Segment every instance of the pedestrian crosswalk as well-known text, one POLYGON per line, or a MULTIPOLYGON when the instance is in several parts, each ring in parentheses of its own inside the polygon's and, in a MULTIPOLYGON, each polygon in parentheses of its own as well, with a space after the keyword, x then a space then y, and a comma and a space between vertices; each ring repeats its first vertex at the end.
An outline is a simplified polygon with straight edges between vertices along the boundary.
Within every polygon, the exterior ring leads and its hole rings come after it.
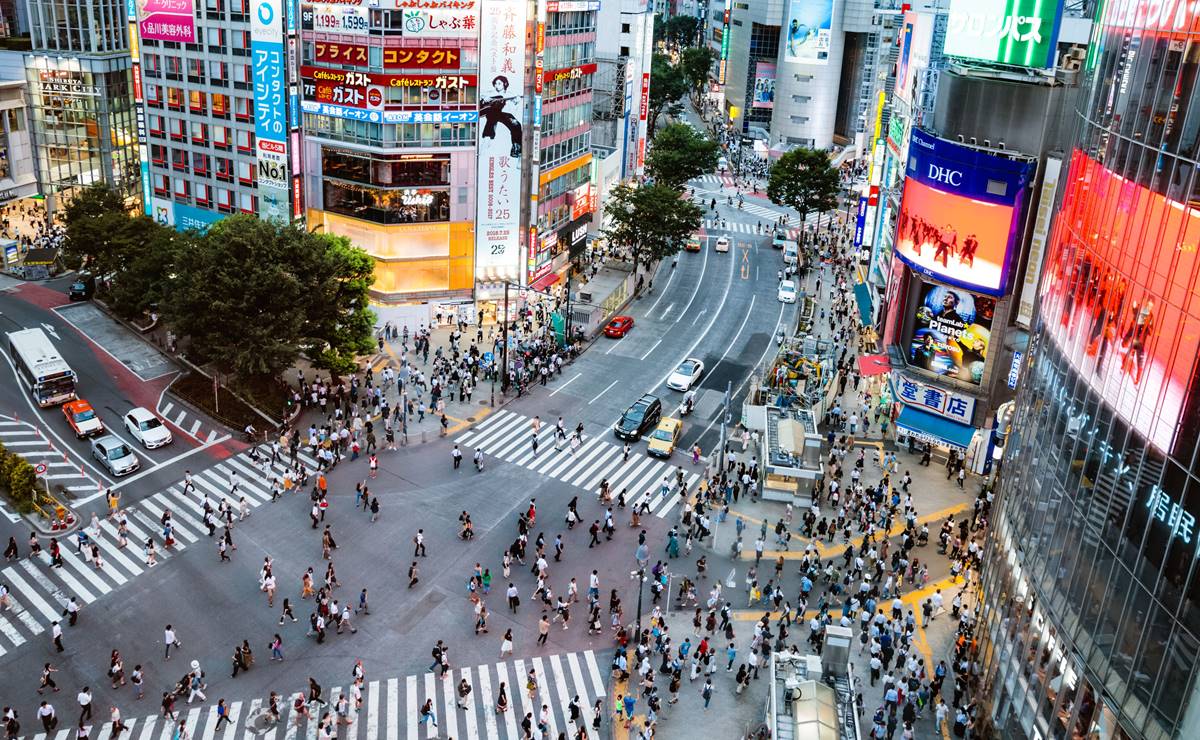
MULTIPOLYGON (((710 235, 714 232, 727 232, 753 235, 766 239, 770 237, 770 231, 759 229, 752 223, 722 221, 718 219, 703 219, 703 227, 710 235)), ((786 228, 784 233, 788 239, 796 239, 799 234, 799 228, 786 228)))
MULTIPOLYGON (((108 519, 81 523, 100 549, 101 568, 95 567, 89 551, 78 552, 73 534, 60 539, 62 567, 52 567, 46 543, 40 554, 5 563, 0 570, 0 583, 9 589, 10 607, 0 612, 0 656, 40 635, 48 642, 51 622, 62 619, 64 607, 74 597, 86 613, 87 607, 151 568, 145 542, 154 542, 155 564, 161 564, 203 539, 207 541, 208 529, 202 522, 202 497, 207 497, 215 509, 220 499, 229 499, 237 517, 238 501, 243 495, 251 509, 270 501, 272 480, 286 473, 285 460, 270 464, 271 448, 265 445, 258 449, 259 462, 253 460, 248 450, 192 476, 195 493, 184 494, 182 482, 124 508, 127 516, 128 545, 119 548, 116 522, 108 519), (165 546, 162 519, 165 511, 170 509, 175 543, 169 548, 165 546), (237 495, 230 495, 232 482, 237 483, 237 495)), ((302 453, 298 460, 310 469, 315 468, 315 461, 302 453)))
MULTIPOLYGON (((294 711, 293 699, 308 687, 278 688, 280 720, 273 723, 264 712, 270 705, 269 697, 228 702, 229 721, 218 726, 217 705, 189 707, 178 701, 175 722, 159 715, 123 720, 127 728, 121 740, 170 740, 179 722, 184 722, 189 739, 208 740, 261 736, 263 740, 313 740, 318 737, 318 727, 326 711, 336 723, 333 734, 340 740, 417 740, 421 738, 445 737, 460 740, 518 740, 526 737, 521 724, 527 713, 536 726, 544 714, 547 728, 542 737, 576 736, 570 705, 578 704, 578 723, 586 727, 591 738, 596 702, 607 694, 601 663, 592 649, 450 669, 443 678, 434 673, 364 681, 360 710, 353 707, 351 686, 322 689, 322 703, 311 703, 306 717, 294 711), (464 678, 471 689, 464 706, 459 706, 458 687, 464 678), (350 704, 349 713, 341 718, 335 710, 343 694, 350 704), (508 701, 508 711, 495 711, 502 685, 508 701), (422 723, 422 707, 432 699, 433 718, 422 723), (530 670, 536 679, 533 693, 528 690, 530 670)), ((34 735, 30 740, 67 740, 75 735, 75 729, 34 735)), ((93 725, 92 737, 107 736, 111 725, 93 725)), ((602 730, 609 726, 611 717, 600 716, 602 730)), ((601 711, 607 715, 609 702, 601 701, 601 711)))
POLYGON ((723 175, 710 173, 701 175, 693 180, 707 184, 716 185, 723 187, 734 187, 734 179, 732 175, 723 175))
POLYGON ((184 408, 177 407, 170 401, 158 408, 158 415, 170 421, 178 428, 185 433, 201 442, 214 442, 223 434, 216 427, 209 429, 202 428, 204 421, 196 414, 184 408), (189 420, 189 416, 197 417, 189 420))
POLYGON ((533 444, 532 418, 502 409, 456 439, 460 445, 482 449, 485 457, 495 457, 592 492, 598 492, 602 480, 607 480, 613 497, 626 489, 628 503, 638 506, 645 501, 651 512, 663 519, 680 503, 683 493, 693 488, 700 480, 699 472, 685 472, 682 493, 675 483, 678 462, 685 453, 677 452, 676 465, 647 455, 640 450, 631 451, 628 460, 624 459, 622 444, 607 440, 608 431, 587 435, 574 453, 567 444, 555 450, 555 424, 543 424, 537 436, 538 444, 536 453, 533 444), (664 494, 664 482, 668 487, 664 494))
MULTIPOLYGON (((20 456, 35 465, 43 462, 48 468, 40 477, 49 482, 51 489, 58 485, 75 495, 99 491, 100 484, 87 474, 82 466, 69 460, 63 452, 50 442, 42 431, 34 425, 16 418, 0 415, 0 442, 6 450, 20 456)), ((20 517, 0 504, 0 515, 15 523, 20 521, 20 517)))

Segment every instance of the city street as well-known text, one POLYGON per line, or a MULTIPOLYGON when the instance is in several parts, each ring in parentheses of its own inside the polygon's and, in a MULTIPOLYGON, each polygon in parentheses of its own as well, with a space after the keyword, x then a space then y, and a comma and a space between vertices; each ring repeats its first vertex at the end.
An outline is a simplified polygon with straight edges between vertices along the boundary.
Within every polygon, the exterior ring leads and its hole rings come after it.
MULTIPOLYGON (((244 723, 272 690, 284 695, 305 688, 310 675, 328 690, 349 690, 350 667, 359 656, 366 664, 363 735, 416 736, 419 705, 434 697, 444 735, 493 737, 524 715, 526 672, 538 673, 539 702, 550 705, 556 726, 565 728, 572 696, 587 710, 608 691, 612 641, 606 608, 610 589, 619 592, 626 621, 632 620, 638 598, 630 575, 640 530, 654 552, 681 511, 679 490, 663 495, 658 486, 681 465, 690 491, 702 473, 685 451, 698 440, 706 452, 715 444, 724 389, 732 385, 737 408, 748 374, 771 354, 776 330, 793 326, 795 306, 776 301, 774 274, 782 263, 768 236, 741 232, 761 216, 721 203, 717 211, 731 226, 702 231, 703 249, 660 266, 652 289, 629 307, 637 325, 623 340, 600 339, 546 388, 536 388, 455 437, 380 455, 379 477, 369 480, 365 458, 340 463, 329 475, 330 505, 313 530, 307 491, 294 491, 271 503, 271 482, 284 473, 284 463, 261 465, 219 438, 168 412, 177 442, 146 457, 155 466, 119 485, 128 517, 129 546, 118 548, 114 522, 101 523, 102 568, 64 541, 62 568, 51 567, 49 555, 28 558, 26 534, 13 526, 23 556, 0 571, 14 608, 0 615, 0 646, 11 669, 0 677, 0 692, 34 727, 40 666, 50 660, 62 692, 51 698, 65 724, 74 722, 78 687, 90 685, 99 717, 116 703, 127 718, 154 716, 159 698, 196 660, 206 673, 208 703, 184 715, 204 737, 212 736, 211 703, 224 696, 244 723), (610 428, 627 405, 646 392, 658 395, 668 416, 681 404, 682 394, 665 388, 666 376, 686 357, 698 357, 707 365, 677 453, 667 462, 646 456, 644 444, 634 444, 627 464, 610 428), (536 498, 537 522, 529 536, 544 532, 548 551, 562 533, 565 553, 549 567, 549 586, 564 595, 572 578, 581 592, 568 630, 555 621, 545 646, 536 646, 540 616, 530 564, 514 563, 511 577, 522 602, 516 614, 507 608, 500 556, 517 535, 517 518, 536 498), (327 524, 338 546, 331 554, 338 582, 333 598, 352 607, 368 588, 370 611, 352 617, 357 633, 329 634, 322 644, 306 634, 312 602, 300 599, 301 578, 308 567, 323 584, 322 532, 327 524), (587 525, 603 516, 595 493, 602 478, 628 493, 631 506, 645 497, 653 514, 632 530, 629 509, 614 511, 615 535, 589 550, 587 525), (235 503, 232 562, 222 562, 204 523, 198 496, 235 503), (455 716, 451 690, 463 676, 473 684, 475 704, 492 704, 500 682, 506 682, 513 711, 505 718, 480 709, 455 716), (467 586, 476 563, 491 572, 488 633, 476 636, 467 586), (142 664, 149 698, 135 703, 130 686, 111 689, 105 675, 112 650, 120 650, 127 675, 142 664), (604 624, 600 635, 587 635, 585 595, 591 570, 597 571, 604 624), (555 451, 549 432, 560 415, 570 429, 583 422, 584 442, 576 452, 555 451), (428 673, 430 650, 439 638, 448 645, 452 674, 441 680, 428 673), (249 672, 230 678, 231 654, 246 639, 258 658, 249 672), (358 481, 381 500, 379 521, 354 506, 358 481), (279 591, 271 608, 258 580, 265 557, 271 559, 279 591), (418 557, 418 584, 406 588, 417 529, 422 530, 429 557, 418 557), (170 509, 177 543, 169 550, 162 545, 161 518, 170 509), (475 527, 474 542, 458 540, 459 513, 469 511, 475 527), (563 522, 571 497, 577 497, 582 523, 569 532, 563 522), (182 643, 166 662, 163 629, 169 623, 182 643), (276 632, 282 637, 283 665, 275 666, 266 647, 276 632), (535 457, 529 431, 534 415, 546 422, 535 457), (81 606, 77 625, 67 626, 63 611, 71 597, 81 606), (56 653, 51 636, 55 619, 64 624, 64 652, 56 653), (298 622, 279 623, 283 598, 292 602, 298 622), (453 469, 450 450, 456 442, 468 453, 461 469, 453 469), (471 466, 469 451, 479 446, 485 453, 484 473, 471 466), (514 652, 500 659, 501 636, 512 629, 514 652), (723 233, 734 242, 728 254, 711 248, 723 233), (155 541, 156 563, 150 566, 141 543, 155 541), (183 468, 192 469, 195 492, 184 492, 183 468), (236 500, 247 497, 248 518, 236 517, 236 500)), ((149 345, 121 341, 122 328, 105 327, 90 304, 70 305, 49 286, 23 285, 0 295, 0 312, 11 329, 44 324, 79 377, 80 389, 112 427, 132 404, 159 409, 157 396, 177 368, 149 345)), ((15 441, 23 430, 81 464, 90 486, 115 483, 87 462, 86 444, 65 438, 59 409, 34 410, 15 384, 5 384, 6 434, 15 441)), ((81 512, 104 512, 104 502, 80 488, 81 512)), ((143 718, 133 731, 146 739, 168 731, 143 718)), ((698 192, 722 192, 723 182, 697 182, 698 192)))

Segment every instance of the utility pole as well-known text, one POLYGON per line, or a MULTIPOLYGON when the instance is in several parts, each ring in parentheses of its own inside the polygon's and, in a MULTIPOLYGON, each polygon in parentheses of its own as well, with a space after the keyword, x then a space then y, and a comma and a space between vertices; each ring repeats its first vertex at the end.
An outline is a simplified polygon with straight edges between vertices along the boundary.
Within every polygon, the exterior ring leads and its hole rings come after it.
POLYGON ((503 305, 501 365, 500 372, 502 373, 501 382, 501 386, 502 394, 506 394, 508 390, 508 382, 507 373, 508 365, 507 358, 508 350, 509 284, 506 280, 504 283, 504 298, 503 305))

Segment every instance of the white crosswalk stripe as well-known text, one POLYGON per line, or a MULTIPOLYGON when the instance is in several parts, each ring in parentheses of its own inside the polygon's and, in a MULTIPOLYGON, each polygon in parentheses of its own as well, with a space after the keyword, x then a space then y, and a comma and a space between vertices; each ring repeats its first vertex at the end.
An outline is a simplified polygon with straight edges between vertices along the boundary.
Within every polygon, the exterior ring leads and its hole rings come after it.
POLYGON ((607 433, 586 435, 582 444, 573 454, 567 444, 557 451, 554 444, 555 430, 554 424, 543 424, 538 436, 539 444, 538 453, 533 453, 532 418, 502 408, 471 430, 459 436, 456 441, 465 448, 464 457, 469 459, 474 448, 481 448, 485 456, 497 458, 526 468, 532 471, 596 493, 602 481, 607 480, 614 497, 626 488, 627 501, 636 505, 646 500, 652 513, 664 519, 683 499, 676 483, 676 466, 684 468, 684 489, 690 490, 699 483, 700 475, 683 462, 686 452, 679 451, 673 463, 631 452, 629 460, 624 460, 621 443, 607 438, 607 433), (665 496, 660 489, 665 478, 671 486, 665 496))
MULTIPOLYGON (((11 417, 0 416, 0 443, 8 450, 35 464, 44 462, 50 468, 44 478, 73 491, 99 491, 99 483, 82 471, 79 464, 72 462, 33 425, 11 417)), ((21 518, 16 513, 11 511, 4 502, 0 500, 0 515, 15 523, 20 522, 21 518)))
MULTIPOLYGON (((87 606, 102 600, 147 570, 144 545, 148 539, 154 542, 158 564, 170 559, 195 543, 208 539, 208 531, 202 520, 202 496, 208 499, 215 510, 222 499, 228 499, 237 517, 238 498, 244 495, 251 509, 270 501, 272 479, 286 473, 285 461, 259 467, 246 452, 192 475, 197 493, 184 494, 182 482, 127 507, 128 546, 119 547, 116 522, 109 520, 100 521, 100 537, 94 538, 100 549, 102 567, 94 567, 90 547, 77 554, 75 536, 64 536, 60 542, 62 566, 53 567, 46 544, 38 557, 27 557, 0 570, 0 582, 10 590, 11 608, 0 613, 0 655, 49 630, 50 622, 63 619, 63 609, 72 596, 83 608, 80 619, 87 620, 87 606), (175 542, 173 548, 164 547, 162 519, 166 510, 171 512, 175 542), (230 496, 229 478, 235 471, 239 483, 238 496, 230 496)), ((0 442, 6 430, 16 429, 15 423, 0 418, 0 442)), ((303 452, 298 459, 311 471, 317 463, 303 452)), ((258 449, 266 460, 271 454, 269 445, 258 449)), ((285 497, 296 497, 297 487, 285 497)), ((231 740, 232 736, 225 733, 222 740, 231 740)), ((85 526, 91 540, 91 525, 85 526)))
MULTIPOLYGON (((703 227, 710 236, 720 233, 732 233, 743 234, 763 238, 770 236, 769 230, 763 231, 757 231, 753 223, 729 222, 722 223, 720 219, 704 219, 702 223, 703 227)), ((789 227, 783 232, 788 239, 796 239, 799 234, 799 228, 789 227)))

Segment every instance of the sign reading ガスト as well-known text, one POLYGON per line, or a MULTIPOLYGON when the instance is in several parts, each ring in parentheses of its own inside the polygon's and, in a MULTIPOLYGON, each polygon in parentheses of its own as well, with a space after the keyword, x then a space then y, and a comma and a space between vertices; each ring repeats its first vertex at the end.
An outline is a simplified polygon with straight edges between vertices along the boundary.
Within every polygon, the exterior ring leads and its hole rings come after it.
MULTIPOLYGON (((1017 66, 1044 68, 1053 66, 1063 3, 1046 0, 951 0, 943 52, 947 55, 1017 66)), ((1112 3, 1119 6, 1127 3, 1112 3)))

